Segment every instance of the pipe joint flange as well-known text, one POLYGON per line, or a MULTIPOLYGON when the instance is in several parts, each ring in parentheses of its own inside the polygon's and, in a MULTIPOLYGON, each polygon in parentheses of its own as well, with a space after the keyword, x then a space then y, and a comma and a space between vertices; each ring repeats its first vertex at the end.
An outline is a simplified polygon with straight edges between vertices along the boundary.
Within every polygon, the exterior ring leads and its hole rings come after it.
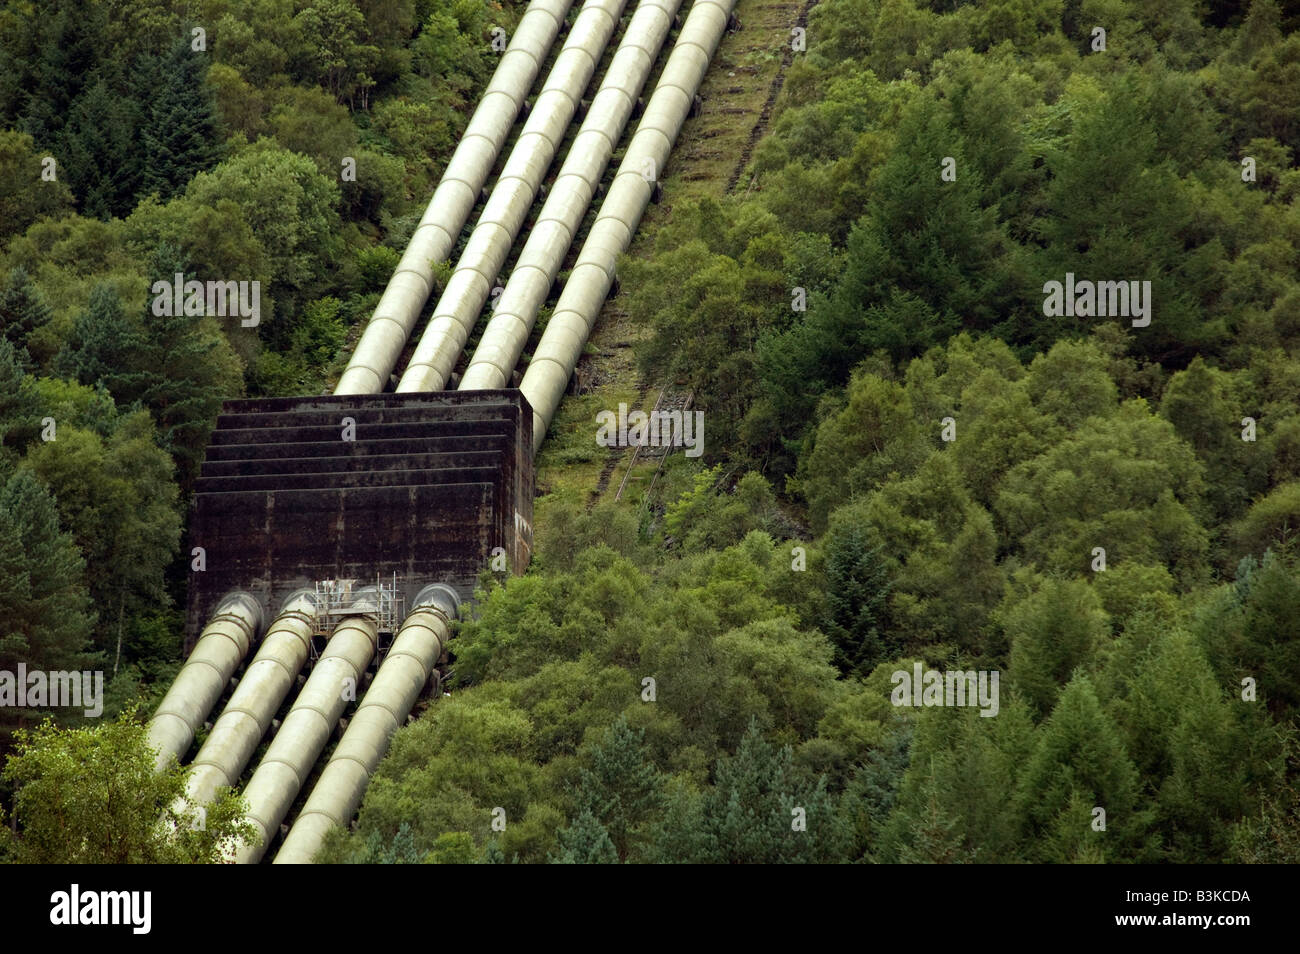
POLYGON ((293 612, 298 613, 303 612, 300 610, 289 610, 297 600, 305 600, 311 603, 314 609, 319 609, 319 598, 314 590, 305 587, 296 590, 287 595, 282 601, 280 605, 280 613, 293 612))
POLYGON ((458 618, 461 607, 460 597, 452 587, 444 583, 435 583, 423 587, 418 593, 412 604, 412 610, 426 606, 439 609, 449 622, 458 618))

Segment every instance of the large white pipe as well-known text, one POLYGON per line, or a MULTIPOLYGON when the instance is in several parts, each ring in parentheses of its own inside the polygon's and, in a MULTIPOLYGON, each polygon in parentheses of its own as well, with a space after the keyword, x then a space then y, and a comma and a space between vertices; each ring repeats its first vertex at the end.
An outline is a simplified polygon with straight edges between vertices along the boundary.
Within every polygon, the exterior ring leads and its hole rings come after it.
POLYGON ((193 762, 186 789, 186 800, 192 805, 202 805, 211 801, 219 787, 235 785, 308 658, 318 607, 314 593, 304 590, 290 596, 264 636, 256 654, 193 762))
MULTIPOLYGON (((253 841, 240 847, 234 858, 239 863, 255 863, 261 859, 273 835, 291 807, 326 744, 348 702, 356 698, 356 691, 376 649, 377 623, 375 615, 350 616, 338 624, 243 794, 248 804, 247 818, 256 829, 253 841)), ((370 586, 357 593, 356 609, 377 611, 377 589, 370 586)))
POLYGON ((626 250, 651 197, 657 181, 731 15, 735 0, 695 0, 648 105, 520 385, 534 411, 534 452, 540 446, 613 281, 617 257, 626 250))
POLYGON ((458 613, 459 601, 453 589, 439 583, 421 589, 375 678, 274 859, 275 864, 310 863, 331 828, 346 826, 358 809, 370 778, 387 750, 394 733, 407 716, 427 681, 449 638, 452 621, 458 613))
POLYGON ((559 173, 511 273, 481 339, 458 386, 460 390, 505 388, 523 350, 538 312, 545 301, 632 112, 675 17, 682 0, 641 0, 559 173))
POLYGON ((427 392, 443 388, 485 303, 553 159, 617 23, 626 0, 587 0, 580 12, 492 192, 480 218, 397 387, 397 392, 427 392))
POLYGON ((261 604, 248 593, 236 592, 223 597, 209 622, 202 631, 196 645, 157 709, 148 726, 147 742, 156 752, 155 770, 160 771, 173 759, 179 760, 189 748, 197 730, 214 706, 264 624, 261 604))
POLYGON ((483 187, 510 130, 574 0, 534 0, 526 10, 417 227, 335 390, 335 394, 365 394, 383 391, 419 315, 433 288, 433 264, 447 259, 483 187))

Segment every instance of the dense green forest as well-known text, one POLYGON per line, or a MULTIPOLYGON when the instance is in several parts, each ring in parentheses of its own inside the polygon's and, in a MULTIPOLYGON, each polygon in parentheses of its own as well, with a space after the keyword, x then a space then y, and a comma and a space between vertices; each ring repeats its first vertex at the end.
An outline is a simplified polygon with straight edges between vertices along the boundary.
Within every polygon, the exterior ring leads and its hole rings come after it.
MULTIPOLYGON (((703 461, 672 455, 652 495, 594 506, 566 491, 538 498, 534 566, 522 577, 489 576, 455 640, 452 690, 401 731, 369 787, 355 831, 333 833, 321 859, 339 862, 1295 862, 1300 856, 1300 5, 1112 0, 819 0, 807 22, 807 49, 792 56, 773 120, 736 192, 677 204, 654 228, 653 253, 620 264, 621 302, 640 328, 643 374, 689 388, 709 427, 703 461), (996 718, 976 708, 895 705, 895 673, 915 667, 1001 673, 996 718), (1149 318, 1046 313, 1047 283, 1149 281, 1149 318)), ((179 662, 183 508, 221 398, 315 392, 331 381, 375 302, 493 63, 487 33, 523 8, 437 0, 59 3, 42 10, 11 0, 0 15, 0 668, 101 666, 111 672, 109 716, 156 697, 179 662), (269 295, 259 326, 148 314, 149 283, 174 273, 261 280, 269 295), (340 179, 342 157, 356 158, 356 182, 340 179)), ((553 436, 539 463, 543 474, 595 445, 591 421, 553 436)), ((39 782, 40 749, 23 742, 5 784, 39 782)))

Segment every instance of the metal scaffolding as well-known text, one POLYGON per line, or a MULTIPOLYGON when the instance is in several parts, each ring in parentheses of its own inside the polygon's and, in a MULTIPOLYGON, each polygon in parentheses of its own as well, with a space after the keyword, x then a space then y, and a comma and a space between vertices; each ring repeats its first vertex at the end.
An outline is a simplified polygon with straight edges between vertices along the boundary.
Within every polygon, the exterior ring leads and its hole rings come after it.
POLYGON ((373 583, 366 581, 363 589, 358 579, 327 579, 314 582, 318 608, 313 635, 327 637, 344 618, 359 616, 370 616, 376 620, 378 633, 395 634, 405 615, 405 596, 400 586, 401 578, 394 572, 387 582, 377 575, 373 583))

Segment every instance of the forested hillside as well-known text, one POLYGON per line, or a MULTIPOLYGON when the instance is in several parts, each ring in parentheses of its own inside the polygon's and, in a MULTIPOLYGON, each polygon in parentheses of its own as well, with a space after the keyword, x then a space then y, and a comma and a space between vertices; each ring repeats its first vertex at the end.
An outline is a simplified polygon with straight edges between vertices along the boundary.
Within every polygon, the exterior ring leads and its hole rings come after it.
MULTIPOLYGON (((656 494, 627 506, 543 498, 538 513, 539 554, 529 576, 487 586, 478 616, 457 637, 456 690, 400 735, 367 796, 356 835, 338 838, 328 854, 336 860, 713 861, 1296 861, 1298 849, 1295 739, 1300 689, 1300 573, 1293 541, 1300 526, 1300 170, 1300 12, 1266 1, 1209 11, 1191 3, 916 4, 910 0, 821 0, 807 22, 808 53, 794 56, 770 131, 734 194, 674 205, 646 256, 623 263, 623 302, 647 333, 640 354, 646 375, 690 389, 707 422, 704 466, 672 457, 656 494), (969 709, 894 706, 892 673, 915 666, 1002 673, 997 718, 969 709), (1045 282, 1078 279, 1151 281, 1152 320, 1044 315, 1045 282), (1093 24, 1105 28, 1105 50, 1093 50, 1093 24)), ((575 421, 550 472, 576 456, 590 424, 575 421)))
MULTIPOLYGON (((1181 0, 819 0, 807 18, 806 49, 791 51, 770 124, 734 188, 677 201, 670 176, 645 247, 618 270, 644 381, 689 391, 707 426, 702 459, 671 454, 648 487, 592 505, 575 474, 599 452, 588 408, 611 409, 596 353, 584 360, 598 386, 558 420, 540 462, 533 567, 522 577, 489 573, 454 642, 450 691, 397 733, 351 831, 334 831, 320 860, 340 862, 1297 862, 1300 844, 1300 4, 1275 0, 1212 4, 1181 0), (898 703, 899 678, 920 669, 999 674, 993 707, 898 703), (1103 293, 1055 306, 1050 288, 1136 282, 1124 313, 1102 312, 1103 293)), ((114 674, 107 713, 156 697, 179 661, 186 501, 221 399, 244 394, 316 394, 334 378, 371 311, 494 63, 488 35, 523 9, 468 0, 219 0, 34 4, 8 0, 0 17, 0 669, 101 667, 114 674), (262 281, 260 323, 151 313, 150 283, 175 274, 262 281)), ((781 58, 792 34, 748 35, 744 2, 739 36, 781 58)), ((33 721, 31 711, 5 710, 6 728, 33 721)))

